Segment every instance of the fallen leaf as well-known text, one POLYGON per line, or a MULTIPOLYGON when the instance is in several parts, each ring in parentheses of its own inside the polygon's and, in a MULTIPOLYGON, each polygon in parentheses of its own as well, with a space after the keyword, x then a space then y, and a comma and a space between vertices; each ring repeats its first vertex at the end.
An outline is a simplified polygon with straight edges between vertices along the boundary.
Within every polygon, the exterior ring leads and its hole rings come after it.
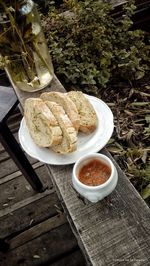
POLYGON ((147 155, 147 150, 144 150, 143 155, 141 158, 144 164, 145 162, 146 164, 147 157, 148 153, 147 155))
POLYGON ((31 219, 30 223, 28 224, 31 225, 33 223, 34 219, 31 219))
POLYGON ((12 200, 16 198, 14 197, 8 197, 8 200, 12 200))
POLYGON ((142 195, 143 199, 148 199, 146 198, 150 197, 150 184, 148 185, 147 185, 145 189, 144 188, 142 192, 141 193, 141 197, 142 195))
POLYGON ((33 258, 38 259, 41 257, 38 255, 34 255, 33 258))
POLYGON ((149 105, 149 102, 134 102, 130 104, 133 106, 141 106, 139 107, 149 105))
POLYGON ((26 188, 29 192, 31 189, 32 188, 28 185, 26 185, 26 188))

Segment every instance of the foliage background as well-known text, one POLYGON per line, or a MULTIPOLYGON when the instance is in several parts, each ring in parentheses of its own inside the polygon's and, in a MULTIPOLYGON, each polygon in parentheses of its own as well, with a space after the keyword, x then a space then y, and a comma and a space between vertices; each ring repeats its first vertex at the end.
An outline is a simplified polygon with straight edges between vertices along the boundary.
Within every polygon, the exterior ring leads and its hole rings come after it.
POLYGON ((78 89, 101 98, 109 105, 112 110, 114 115, 115 129, 112 137, 107 147, 136 188, 149 205, 150 202, 150 147, 149 143, 150 135, 150 107, 149 60, 150 49, 149 46, 149 33, 141 31, 140 29, 133 30, 132 26, 133 24, 132 17, 136 8, 133 0, 128 1, 123 7, 123 12, 116 16, 111 5, 105 1, 87 0, 83 1, 68 0, 61 6, 55 6, 53 1, 48 3, 49 12, 48 15, 42 15, 43 26, 47 39, 49 48, 52 56, 55 72, 67 90, 78 89))
POLYGON ((113 10, 112 6, 104 1, 90 0, 80 1, 72 0, 68 1, 64 1, 63 12, 60 16, 60 10, 52 5, 49 14, 49 20, 46 20, 44 24, 46 31, 48 42, 56 72, 67 84, 80 84, 80 88, 89 92, 94 89, 105 88, 111 80, 119 77, 130 80, 143 78, 148 67, 150 49, 144 44, 144 33, 140 30, 131 30, 132 22, 132 16, 136 7, 133 0, 128 1, 128 3, 123 6, 123 14, 119 17, 113 17, 113 10))

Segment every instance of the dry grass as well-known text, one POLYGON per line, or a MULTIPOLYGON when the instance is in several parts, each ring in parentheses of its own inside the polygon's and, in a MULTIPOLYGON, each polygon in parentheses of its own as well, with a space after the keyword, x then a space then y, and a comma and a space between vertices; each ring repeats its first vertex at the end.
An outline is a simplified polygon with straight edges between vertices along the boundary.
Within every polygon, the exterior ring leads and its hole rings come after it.
POLYGON ((149 206, 150 204, 150 86, 147 80, 142 83, 130 86, 122 86, 122 84, 116 86, 112 89, 108 88, 101 94, 101 98, 109 105, 114 115, 115 129, 113 135, 108 144, 107 148, 117 161, 123 171, 124 171, 135 187, 145 200, 149 206))

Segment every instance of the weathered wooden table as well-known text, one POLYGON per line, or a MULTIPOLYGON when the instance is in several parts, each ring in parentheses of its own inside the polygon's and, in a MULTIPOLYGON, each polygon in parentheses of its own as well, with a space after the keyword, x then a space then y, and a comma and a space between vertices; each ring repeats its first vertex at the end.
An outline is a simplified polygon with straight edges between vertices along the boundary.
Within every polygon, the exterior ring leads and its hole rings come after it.
MULTIPOLYGON (((72 169, 73 165, 61 166, 47 165, 48 170, 51 172, 52 180, 55 186, 69 222, 73 231, 84 254, 88 265, 102 266, 117 265, 126 265, 131 266, 146 265, 146 266, 150 265, 150 211, 148 207, 119 167, 114 161, 119 174, 119 178, 117 186, 114 192, 107 198, 97 203, 93 204, 89 202, 84 202, 73 189, 71 181, 72 169)), ((41 93, 41 91, 38 92, 30 93, 23 92, 15 88, 17 96, 22 106, 23 106, 26 98, 31 97, 38 97, 41 93)), ((56 77, 53 80, 49 87, 42 91, 58 91, 64 92, 65 90, 56 77)), ((103 149, 101 152, 111 157, 107 150, 103 149)))

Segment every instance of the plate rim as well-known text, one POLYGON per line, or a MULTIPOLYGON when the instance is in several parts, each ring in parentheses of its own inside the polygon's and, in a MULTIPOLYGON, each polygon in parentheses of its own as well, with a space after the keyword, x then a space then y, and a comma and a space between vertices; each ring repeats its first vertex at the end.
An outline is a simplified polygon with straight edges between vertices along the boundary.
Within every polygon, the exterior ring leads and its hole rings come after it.
MULTIPOLYGON (((21 146, 26 153, 33 158, 38 160, 43 163, 51 165, 67 165, 74 164, 76 161, 76 159, 69 161, 67 161, 68 159, 69 154, 67 154, 66 161, 67 162, 60 162, 56 161, 55 163, 50 162, 46 162, 45 160, 40 159, 40 157, 39 157, 28 150, 24 145, 22 141, 21 132, 21 131, 23 127, 24 122, 25 124, 25 119, 23 115, 23 119, 22 117, 19 128, 18 133, 19 142, 21 146)), ((85 94, 84 94, 89 100, 92 99, 96 101, 97 102, 101 102, 109 112, 110 116, 109 120, 113 120, 111 122, 112 127, 110 129, 109 138, 102 144, 104 145, 99 146, 97 145, 94 150, 94 151, 92 150, 91 152, 97 152, 104 148, 104 147, 108 142, 112 135, 114 130, 114 117, 112 112, 109 106, 102 100, 97 97, 91 95, 85 94)), ((61 156, 65 157, 66 155, 60 154, 58 155, 61 156)), ((80 158, 83 155, 80 155, 80 153, 78 158, 80 158)), ((37 147, 39 146, 34 143, 37 147)), ((44 149, 46 149, 45 147, 44 149)), ((90 153, 89 151, 88 153, 90 153)))

